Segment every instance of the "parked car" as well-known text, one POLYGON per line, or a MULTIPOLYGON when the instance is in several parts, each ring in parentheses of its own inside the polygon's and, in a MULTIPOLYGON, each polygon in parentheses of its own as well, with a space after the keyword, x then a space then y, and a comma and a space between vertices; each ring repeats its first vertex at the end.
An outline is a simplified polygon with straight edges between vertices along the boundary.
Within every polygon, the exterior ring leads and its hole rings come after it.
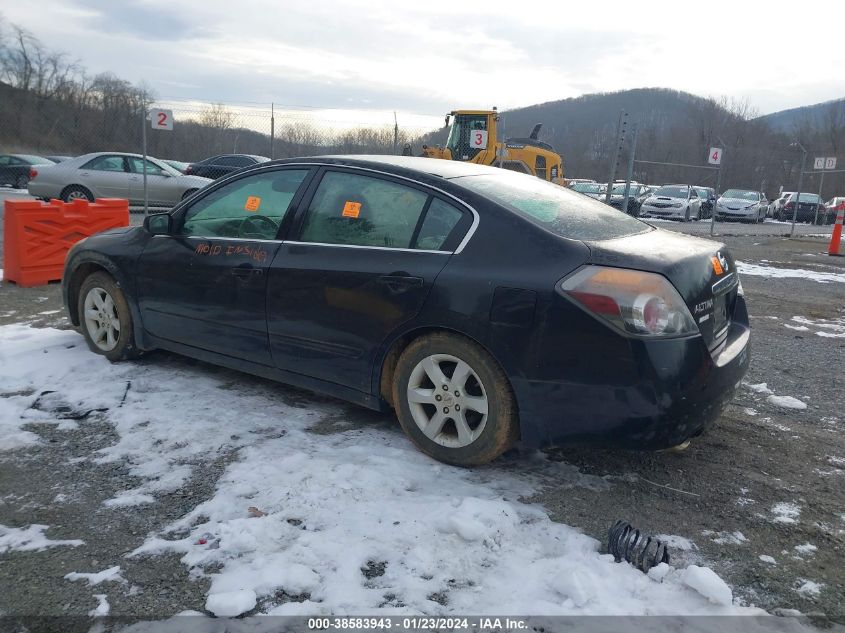
POLYGON ((701 219, 701 201, 694 188, 688 185, 678 184, 680 185, 665 185, 659 188, 643 201, 640 208, 640 214, 649 216, 688 221, 701 219))
MULTIPOLYGON (((825 207, 819 195, 814 193, 800 193, 800 199, 797 193, 791 193, 779 213, 777 219, 783 221, 792 221, 794 215, 796 222, 814 222, 817 218, 824 223, 825 207), (795 211, 796 201, 798 202, 798 207, 797 212, 795 211)), ((835 217, 830 221, 835 221, 835 217)))
POLYGON ((780 216, 781 212, 788 199, 794 192, 783 191, 778 197, 770 203, 767 216, 776 219, 780 216))
POLYGON ((606 191, 606 185, 595 183, 579 182, 571 185, 569 188, 577 192, 585 195, 594 199, 603 199, 606 191))
POLYGON ((185 172, 187 175, 195 175, 213 179, 216 179, 243 168, 253 166, 270 160, 271 159, 263 156, 241 154, 224 154, 205 159, 199 162, 189 164, 185 172))
POLYGON ((701 201, 701 219, 708 219, 712 217, 713 212, 717 198, 717 196, 714 188, 699 186, 693 186, 701 201))
POLYGON ((16 189, 26 189, 30 178, 30 171, 34 166, 51 165, 56 164, 51 160, 42 156, 23 154, 5 154, 0 156, 0 186, 10 186, 16 189))
POLYGON ((565 181, 567 187, 572 188, 573 185, 580 183, 595 183, 596 181, 592 179, 578 178, 566 178, 565 181))
POLYGON ((63 162, 72 158, 71 156, 59 155, 51 155, 45 157, 55 163, 58 163, 63 162))
POLYGON ((845 205, 845 196, 837 196, 832 198, 825 203, 825 207, 828 214, 833 216, 833 221, 835 221, 835 217, 838 209, 840 205, 845 205))
POLYGON ((627 205, 623 209, 623 200, 625 192, 625 183, 615 184, 611 192, 611 196, 610 205, 635 217, 639 215, 642 202, 645 198, 643 196, 647 189, 647 186, 636 183, 631 183, 629 188, 627 205))
MULTIPOLYGON (((29 194, 42 199, 57 198, 67 201, 79 198, 92 201, 96 198, 127 198, 131 204, 142 204, 144 199, 143 188, 144 163, 142 155, 114 152, 99 152, 85 155, 46 167, 35 167, 30 171, 29 194)), ((148 198, 149 203, 154 206, 171 206, 202 188, 213 181, 207 178, 183 175, 165 163, 149 156, 146 163, 148 198)))
POLYGON ((163 162, 167 164, 183 174, 187 174, 187 169, 191 163, 167 159, 163 159, 162 163, 163 162))
POLYGON ((765 220, 769 203, 764 194, 758 191, 735 189, 729 189, 722 193, 716 203, 716 221, 737 220, 743 222, 755 222, 760 223, 765 220))
POLYGON ((62 292, 71 322, 80 327, 90 349, 116 362, 157 347, 341 398, 376 410, 394 409, 405 432, 425 453, 450 464, 471 465, 491 461, 520 439, 528 447, 576 440, 643 448, 673 447, 704 431, 730 399, 749 366, 749 321, 735 263, 726 245, 655 228, 572 191, 530 176, 470 163, 401 156, 337 156, 273 161, 219 180, 165 214, 148 215, 142 225, 104 232, 78 242, 66 257, 62 292))

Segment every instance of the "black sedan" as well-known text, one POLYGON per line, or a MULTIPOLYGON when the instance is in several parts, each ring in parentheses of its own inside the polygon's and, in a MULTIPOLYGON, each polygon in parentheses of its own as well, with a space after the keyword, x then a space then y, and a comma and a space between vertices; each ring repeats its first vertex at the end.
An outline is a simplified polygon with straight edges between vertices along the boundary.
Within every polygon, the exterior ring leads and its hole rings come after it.
POLYGON ((243 154, 224 154, 211 157, 198 162, 187 165, 183 173, 187 175, 192 175, 215 179, 219 178, 244 168, 254 166, 271 160, 263 156, 243 154))
POLYGON ((67 258, 62 292, 71 321, 80 327, 91 350, 117 362, 158 347, 341 398, 374 409, 394 409, 405 432, 425 452, 449 464, 470 465, 491 461, 519 440, 530 447, 575 440, 644 448, 673 447, 702 432, 719 414, 749 366, 749 320, 734 261, 723 244, 660 230, 579 194, 526 175, 466 163, 410 157, 319 157, 269 162, 218 181, 176 206, 170 213, 147 216, 143 226, 109 230, 75 244, 67 258))
POLYGON ((6 154, 0 156, 0 186, 6 185, 18 189, 26 189, 28 185, 30 177, 30 171, 34 166, 45 165, 54 165, 55 161, 40 156, 23 154, 6 154))

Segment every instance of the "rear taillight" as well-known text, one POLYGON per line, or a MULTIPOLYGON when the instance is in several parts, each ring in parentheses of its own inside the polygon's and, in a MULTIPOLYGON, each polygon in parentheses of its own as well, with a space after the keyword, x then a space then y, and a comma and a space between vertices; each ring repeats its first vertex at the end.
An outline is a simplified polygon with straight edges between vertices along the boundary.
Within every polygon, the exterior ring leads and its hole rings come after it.
POLYGON ((37 177, 38 173, 38 172, 35 168, 31 168, 29 172, 29 179, 31 180, 37 177))
POLYGON ((623 333, 648 337, 667 337, 693 334, 698 332, 697 326, 681 296, 667 279, 654 273, 599 266, 586 266, 558 284, 558 291, 591 314, 606 322, 623 333))

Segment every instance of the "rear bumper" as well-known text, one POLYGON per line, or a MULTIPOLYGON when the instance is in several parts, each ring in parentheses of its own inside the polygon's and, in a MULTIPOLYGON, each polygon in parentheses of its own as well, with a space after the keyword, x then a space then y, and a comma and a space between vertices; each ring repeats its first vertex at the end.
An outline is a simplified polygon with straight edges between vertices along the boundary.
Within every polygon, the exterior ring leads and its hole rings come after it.
POLYGON ((732 398, 749 365, 750 355, 750 331, 743 301, 739 300, 727 337, 720 349, 710 352, 700 336, 662 341, 629 340, 615 350, 617 367, 603 370, 601 365, 609 360, 601 354, 581 357, 579 373, 588 380, 543 380, 522 377, 513 381, 520 404, 524 444, 536 446, 575 443, 638 449, 657 449, 671 447, 700 434, 718 418, 724 407, 732 398))

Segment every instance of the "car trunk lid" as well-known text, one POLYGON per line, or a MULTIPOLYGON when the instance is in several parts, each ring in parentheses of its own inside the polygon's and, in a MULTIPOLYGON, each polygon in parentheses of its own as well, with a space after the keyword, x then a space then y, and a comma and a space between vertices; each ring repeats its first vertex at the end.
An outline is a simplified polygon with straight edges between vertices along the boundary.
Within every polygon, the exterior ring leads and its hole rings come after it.
POLYGON ((738 278, 735 261, 725 245, 721 243, 667 231, 658 229, 612 240, 585 242, 591 251, 589 263, 648 271, 663 275, 672 283, 684 300, 698 326, 702 336, 711 350, 718 348, 725 340, 738 289, 738 278))

